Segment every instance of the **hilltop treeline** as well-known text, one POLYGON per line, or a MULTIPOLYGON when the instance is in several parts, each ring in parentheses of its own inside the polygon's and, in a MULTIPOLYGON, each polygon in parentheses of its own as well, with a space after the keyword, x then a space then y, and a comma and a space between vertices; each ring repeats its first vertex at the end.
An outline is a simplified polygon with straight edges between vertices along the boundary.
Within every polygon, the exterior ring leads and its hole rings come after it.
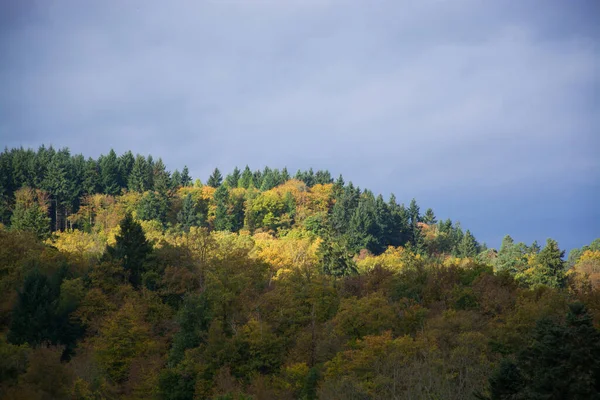
POLYGON ((499 249, 488 249, 452 220, 438 221, 432 209, 422 212, 414 199, 407 207, 331 176, 327 171, 301 171, 290 177, 286 170, 237 168, 225 177, 216 169, 204 183, 191 178, 186 168, 169 174, 160 160, 112 152, 96 160, 70 155, 68 151, 42 148, 36 152, 19 148, 0 154, 3 225, 0 229, 0 399, 384 399, 462 399, 597 398, 600 394, 600 239, 572 252, 566 260, 557 242, 549 238, 545 245, 517 243, 507 235, 499 249))

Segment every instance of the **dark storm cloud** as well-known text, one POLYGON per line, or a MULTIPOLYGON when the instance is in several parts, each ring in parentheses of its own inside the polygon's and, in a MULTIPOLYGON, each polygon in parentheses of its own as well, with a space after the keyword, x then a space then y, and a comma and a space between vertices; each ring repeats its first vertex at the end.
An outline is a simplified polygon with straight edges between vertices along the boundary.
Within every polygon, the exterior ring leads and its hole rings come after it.
POLYGON ((596 1, 526 1, 522 2, 454 1, 248 1, 188 2, 130 1, 83 2, 75 1, 32 2, 24 7, 3 3, 0 75, 0 134, 4 145, 36 147, 44 143, 94 156, 114 148, 118 153, 128 150, 163 158, 171 170, 187 164, 193 175, 204 180, 215 165, 227 171, 237 165, 301 168, 327 168, 377 192, 395 192, 403 202, 415 196, 444 217, 458 218, 494 246, 505 232, 527 241, 553 235, 568 246, 579 245, 599 235, 600 216, 592 200, 599 195, 600 50, 594 16, 600 11, 596 1))

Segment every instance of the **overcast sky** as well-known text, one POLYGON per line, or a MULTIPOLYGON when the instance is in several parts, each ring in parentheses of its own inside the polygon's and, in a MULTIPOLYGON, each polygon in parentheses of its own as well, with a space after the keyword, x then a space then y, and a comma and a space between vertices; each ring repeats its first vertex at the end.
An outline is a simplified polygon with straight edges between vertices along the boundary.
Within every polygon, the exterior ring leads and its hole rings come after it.
POLYGON ((600 235, 600 2, 596 0, 553 1, 425 0, 346 0, 124 1, 0 0, 0 145, 9 147, 51 145, 95 157, 112 149, 162 157, 170 170, 188 165, 193 176, 204 181, 216 165, 225 173, 235 166, 326 169, 386 197, 393 192, 402 203, 416 197, 423 210, 431 206, 440 218, 458 220, 489 246, 497 247, 505 233, 527 243, 553 236, 566 249, 587 244, 600 235))

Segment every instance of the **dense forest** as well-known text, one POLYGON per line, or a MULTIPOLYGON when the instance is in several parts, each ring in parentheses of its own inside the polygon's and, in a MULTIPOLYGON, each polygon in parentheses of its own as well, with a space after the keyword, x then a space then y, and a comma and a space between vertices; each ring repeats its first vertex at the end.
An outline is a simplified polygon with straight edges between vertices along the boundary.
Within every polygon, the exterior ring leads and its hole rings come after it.
POLYGON ((96 159, 70 154, 69 150, 41 147, 37 150, 6 149, 0 155, 0 399, 229 399, 600 399, 600 238, 566 256, 552 238, 543 245, 517 243, 507 234, 498 250, 489 248, 454 220, 438 220, 432 208, 423 212, 414 198, 408 206, 356 186, 325 171, 299 171, 292 175, 284 168, 236 168, 225 176, 217 169, 203 182, 190 176, 187 166, 170 173, 160 158, 111 152, 96 159))

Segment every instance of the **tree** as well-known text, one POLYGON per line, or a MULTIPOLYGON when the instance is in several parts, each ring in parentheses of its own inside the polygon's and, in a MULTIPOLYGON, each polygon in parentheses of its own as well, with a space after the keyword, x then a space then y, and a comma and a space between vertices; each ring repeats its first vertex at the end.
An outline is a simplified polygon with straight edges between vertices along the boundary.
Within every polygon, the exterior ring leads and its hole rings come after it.
POLYGON ((193 226, 201 226, 205 224, 206 218, 206 214, 199 211, 198 207, 191 194, 188 193, 184 199, 181 211, 178 213, 177 218, 178 221, 181 225, 184 231, 189 232, 189 229, 193 226))
POLYGON ((186 187, 191 185, 192 181, 191 176, 190 178, 189 171, 187 165, 185 165, 181 173, 181 186, 182 186, 186 187))
POLYGON ((226 179, 225 180, 229 188, 237 188, 238 186, 239 181, 241 177, 241 172, 237 166, 236 166, 231 174, 227 175, 226 179))
POLYGON ((339 277, 351 275, 357 272, 356 266, 352 258, 351 254, 347 251, 345 246, 336 241, 330 240, 323 240, 320 245, 317 253, 321 265, 321 269, 324 274, 339 277))
POLYGON ((600 399, 600 333, 593 325, 592 318, 582 303, 570 304, 565 324, 558 323, 546 317, 538 321, 532 340, 528 347, 521 351, 515 361, 505 359, 490 379, 491 400, 528 399, 600 399))
POLYGON ((83 176, 82 189, 83 193, 88 195, 92 195, 101 192, 101 181, 100 170, 98 165, 96 161, 90 157, 85 164, 83 176))
POLYGON ((565 252, 560 250, 556 241, 552 239, 548 239, 545 247, 540 252, 536 260, 538 264, 536 276, 534 280, 540 283, 553 287, 564 287, 565 283, 565 263, 563 259, 565 252))
POLYGON ((119 184, 121 188, 127 188, 128 186, 129 177, 131 173, 133 166, 135 162, 135 158, 131 151, 127 151, 127 152, 121 155, 118 160, 119 178, 119 184))
POLYGON ((166 224, 167 214, 169 208, 168 199, 165 194, 157 193, 150 191, 143 196, 140 201, 137 208, 137 215, 140 220, 156 220, 160 222, 164 225, 166 224))
POLYGON ((27 187, 23 187, 15 192, 15 208, 11 218, 11 229, 31 232, 41 239, 47 238, 50 233, 50 225, 51 221, 48 215, 48 197, 46 193, 40 190, 35 190, 27 187))
POLYGON ((171 183, 173 188, 176 189, 182 186, 182 176, 180 172, 176 169, 173 173, 171 177, 171 183))
MULTIPOLYGON (((75 285, 68 284, 69 280, 64 280, 65 269, 61 269, 50 279, 44 275, 36 268, 27 275, 22 288, 18 293, 17 303, 14 308, 8 339, 11 343, 18 344, 27 343, 34 347, 47 343, 55 345, 60 344, 66 346, 63 352, 63 359, 68 359, 73 352, 76 341, 84 331, 76 319, 70 317, 77 306, 80 298, 73 296, 69 296, 69 292, 75 293, 69 289, 75 285)), ((79 279, 81 285, 79 293, 84 289, 79 279)))
POLYGON ((479 252, 479 245, 474 237, 469 230, 467 230, 460 244, 459 249, 459 253, 461 257, 476 257, 479 252))
POLYGON ((101 181, 103 188, 104 193, 111 195, 116 195, 120 192, 119 179, 119 167, 116 153, 111 149, 107 156, 101 156, 98 161, 100 167, 101 177, 101 181))
POLYGON ((244 169, 238 182, 239 187, 247 189, 252 186, 255 186, 253 182, 253 175, 248 165, 246 165, 245 169, 244 169))
POLYGON ((142 156, 138 154, 135 159, 128 182, 128 186, 129 190, 138 192, 142 193, 146 191, 151 189, 151 183, 149 179, 149 169, 151 168, 146 159, 142 156))
POLYGON ((141 278, 146 269, 146 261, 152 250, 151 246, 146 239, 145 235, 140 224, 133 219, 131 213, 127 213, 120 225, 120 232, 116 237, 116 243, 114 247, 108 246, 107 249, 109 255, 116 259, 121 260, 124 270, 129 273, 129 281, 136 289, 141 283, 141 278))
POLYGON ((167 170, 161 158, 160 157, 154 165, 153 171, 154 187, 156 191, 162 195, 166 195, 171 187, 171 179, 170 174, 167 170))
POLYGON ((225 185, 220 185, 215 192, 214 196, 216 207, 214 224, 214 228, 217 230, 231 231, 232 229, 231 219, 228 212, 229 202, 229 191, 225 185))
POLYGON ((185 350, 199 346, 205 340, 212 318, 210 304, 207 297, 206 292, 199 294, 187 294, 181 307, 178 312, 176 321, 180 329, 174 336, 171 350, 169 354, 169 366, 173 367, 183 360, 184 356, 185 350))
POLYGON ((423 222, 430 225, 433 224, 437 223, 437 220, 432 209, 430 208, 429 207, 426 211, 424 216, 423 217, 423 222))
POLYGON ((215 169, 209 178, 207 182, 207 185, 213 187, 213 188, 217 188, 221 185, 222 181, 222 177, 221 173, 218 168, 215 168, 215 169))

